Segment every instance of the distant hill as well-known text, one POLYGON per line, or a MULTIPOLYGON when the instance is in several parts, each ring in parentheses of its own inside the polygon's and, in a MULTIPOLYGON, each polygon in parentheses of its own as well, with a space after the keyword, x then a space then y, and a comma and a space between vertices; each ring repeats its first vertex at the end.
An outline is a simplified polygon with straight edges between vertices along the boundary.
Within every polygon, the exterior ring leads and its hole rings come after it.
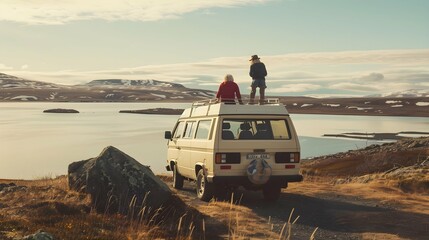
MULTIPOLYGON (((87 102, 143 102, 147 101, 158 102, 189 102, 215 98, 215 91, 188 88, 180 84, 155 80, 100 79, 91 81, 85 84, 70 86, 30 80, 0 73, 0 101, 7 101, 11 102, 24 101, 87 102)), ((415 89, 378 96, 339 98, 316 98, 300 96, 292 97, 278 97, 287 108, 290 113, 317 114, 357 115, 390 116, 412 116, 429 117, 429 95, 428 90, 421 90, 415 89)))
POLYGON ((429 97, 429 89, 409 89, 409 90, 394 92, 383 94, 379 94, 367 96, 370 97, 381 97, 390 98, 415 97, 429 97))
POLYGON ((427 89, 412 89, 407 91, 395 92, 391 93, 382 95, 382 97, 386 97, 390 98, 395 97, 429 97, 429 90, 427 89))
POLYGON ((87 83, 73 86, 56 84, 39 81, 29 80, 1 73, 0 74, 0 101, 59 101, 82 102, 110 102, 151 101, 191 101, 214 98, 215 92, 208 90, 186 88, 184 85, 169 82, 154 80, 101 79, 91 81, 87 83))
POLYGON ((152 80, 135 80, 113 79, 103 79, 101 80, 94 80, 86 84, 83 85, 88 86, 97 86, 99 87, 104 86, 127 87, 131 86, 160 87, 182 88, 186 88, 183 85, 179 84, 162 81, 152 80))
POLYGON ((44 89, 42 88, 49 89, 55 89, 60 88, 60 86, 56 84, 37 81, 28 80, 13 76, 2 73, 0 73, 0 88, 5 89, 21 88, 38 89, 44 89))

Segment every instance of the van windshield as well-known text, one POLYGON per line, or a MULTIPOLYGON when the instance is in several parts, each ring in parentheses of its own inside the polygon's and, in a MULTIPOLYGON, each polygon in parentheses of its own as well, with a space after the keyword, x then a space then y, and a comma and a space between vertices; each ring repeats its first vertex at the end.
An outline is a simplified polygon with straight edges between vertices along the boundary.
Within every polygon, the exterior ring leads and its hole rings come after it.
POLYGON ((224 119, 222 123, 222 139, 227 140, 286 140, 291 139, 290 130, 287 121, 284 119, 224 119))

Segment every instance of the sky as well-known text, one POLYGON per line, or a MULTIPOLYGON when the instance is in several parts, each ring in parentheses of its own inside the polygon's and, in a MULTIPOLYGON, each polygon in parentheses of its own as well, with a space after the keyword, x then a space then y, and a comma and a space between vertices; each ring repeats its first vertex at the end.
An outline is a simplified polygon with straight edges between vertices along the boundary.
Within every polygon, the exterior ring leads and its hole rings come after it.
POLYGON ((0 0, 0 72, 28 79, 70 85, 85 83, 97 79, 152 79, 177 83, 193 88, 216 90, 226 74, 232 74, 244 94, 248 93, 251 80, 248 74, 250 56, 257 53, 268 69, 266 95, 311 96, 363 96, 417 89, 429 90, 429 1, 425 0, 206 0, 90 0, 0 0))

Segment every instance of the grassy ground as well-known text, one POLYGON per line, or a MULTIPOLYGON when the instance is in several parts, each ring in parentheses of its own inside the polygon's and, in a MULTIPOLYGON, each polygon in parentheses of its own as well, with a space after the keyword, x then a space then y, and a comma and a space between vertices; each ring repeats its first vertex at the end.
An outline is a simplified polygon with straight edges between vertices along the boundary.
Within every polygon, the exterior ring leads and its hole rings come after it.
POLYGON ((12 187, 7 191, 0 192, 0 239, 11 239, 34 233, 40 229, 50 233, 59 239, 146 239, 175 238, 179 239, 186 238, 191 235, 196 223, 185 222, 185 218, 177 219, 171 219, 164 224, 159 222, 155 223, 152 218, 141 217, 138 219, 133 219, 129 216, 98 214, 90 207, 90 200, 88 196, 67 189, 67 178, 64 176, 53 179, 44 179, 31 181, 7 180, 1 180, 0 183, 8 183, 12 182, 20 187, 12 187), (176 229, 179 221, 181 221, 182 229, 176 229), (194 223, 194 227, 190 226, 194 223))
MULTIPOLYGON (((389 144, 327 156, 304 163, 302 169, 306 176, 303 182, 289 184, 289 188, 282 191, 280 198, 275 204, 264 201, 260 192, 252 192, 239 189, 230 200, 203 202, 196 199, 193 183, 186 183, 183 190, 173 190, 175 196, 169 209, 174 210, 175 214, 168 214, 155 218, 151 215, 141 215, 127 216, 97 213, 92 209, 87 195, 68 190, 67 178, 63 176, 52 179, 48 177, 30 181, 22 180, 0 180, 0 184, 16 184, 0 191, 0 239, 12 239, 31 234, 41 229, 52 234, 59 239, 314 239, 429 239, 429 196, 427 192, 429 179, 429 166, 425 163, 429 153, 428 147, 429 139, 424 139, 417 141, 399 141, 397 145, 389 144)), ((172 183, 171 176, 159 176, 166 183, 172 183)))

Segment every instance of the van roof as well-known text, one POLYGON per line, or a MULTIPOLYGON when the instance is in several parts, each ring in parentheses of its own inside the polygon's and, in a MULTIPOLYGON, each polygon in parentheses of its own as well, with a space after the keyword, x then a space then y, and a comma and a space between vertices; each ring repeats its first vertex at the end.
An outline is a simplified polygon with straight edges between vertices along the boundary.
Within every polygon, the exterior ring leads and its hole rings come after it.
POLYGON ((232 104, 218 103, 212 100, 201 101, 193 103, 191 108, 185 109, 180 118, 199 117, 209 116, 230 115, 289 115, 289 114, 285 106, 276 99, 268 99, 266 104, 262 105, 240 104, 232 104))

